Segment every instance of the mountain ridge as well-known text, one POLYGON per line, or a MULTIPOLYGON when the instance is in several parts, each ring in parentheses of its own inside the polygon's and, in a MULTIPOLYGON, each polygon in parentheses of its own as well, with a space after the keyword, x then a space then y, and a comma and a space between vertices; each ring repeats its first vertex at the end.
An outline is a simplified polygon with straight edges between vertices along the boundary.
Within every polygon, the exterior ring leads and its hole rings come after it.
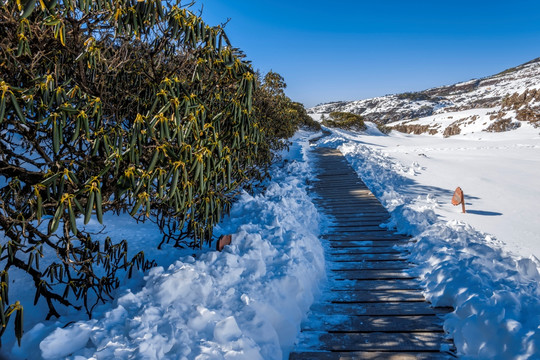
POLYGON ((540 124, 540 57, 486 77, 428 89, 421 91, 387 95, 373 98, 353 101, 339 101, 318 105, 307 110, 312 114, 325 114, 335 111, 351 112, 362 116, 366 120, 397 130, 410 133, 428 133, 449 136, 460 133, 457 128, 460 124, 454 124, 454 130, 446 128, 457 121, 452 121, 444 127, 439 123, 444 114, 448 114, 446 123, 462 113, 472 110, 476 114, 466 114, 468 122, 482 119, 485 131, 505 131, 521 126, 521 122, 530 122, 534 127, 540 124), (428 125, 425 120, 434 121, 433 117, 438 117, 439 124, 428 125), (477 119, 471 119, 476 115, 477 119))

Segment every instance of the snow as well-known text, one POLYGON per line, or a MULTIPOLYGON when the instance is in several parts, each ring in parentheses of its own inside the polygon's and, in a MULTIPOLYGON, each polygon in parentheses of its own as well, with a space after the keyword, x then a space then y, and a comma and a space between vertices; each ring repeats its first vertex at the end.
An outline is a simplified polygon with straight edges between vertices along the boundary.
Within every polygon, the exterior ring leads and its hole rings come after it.
POLYGON ((426 298, 435 305, 452 307, 456 310, 445 317, 444 328, 454 340, 459 356, 475 359, 538 359, 540 352, 540 222, 538 216, 540 193, 538 182, 540 175, 540 141, 539 130, 526 124, 514 131, 502 133, 468 133, 448 138, 425 135, 406 135, 393 131, 388 137, 379 132, 374 124, 368 123, 368 130, 361 134, 337 130, 320 145, 339 148, 371 190, 391 213, 391 221, 382 225, 413 236, 416 241, 408 246, 411 261, 419 265, 412 271, 421 278, 426 298), (467 213, 461 214, 461 206, 455 208, 450 202, 454 190, 459 185, 465 192, 467 213))
MULTIPOLYGON (((84 314, 69 312, 57 320, 36 322, 27 324, 22 348, 18 346, 7 336, 1 350, 11 359, 198 359, 286 359, 292 348, 301 323, 318 293, 325 276, 324 253, 318 237, 321 218, 306 191, 307 183, 311 176, 308 154, 308 138, 314 134, 301 131, 296 136, 294 145, 281 163, 272 170, 273 178, 261 193, 253 195, 243 192, 232 208, 231 213, 215 230, 217 234, 232 234, 232 243, 221 252, 208 249, 204 251, 187 251, 173 260, 175 251, 149 251, 153 255, 158 255, 158 266, 151 269, 144 277, 125 282, 115 293, 115 300, 96 307, 92 321, 84 318, 84 314)), ((148 249, 147 240, 158 237, 151 225, 125 227, 130 221, 120 217, 114 226, 106 226, 107 236, 130 237, 131 251, 138 251, 137 247, 148 249)), ((36 312, 44 316, 45 308, 39 303, 36 312)))
MULTIPOLYGON (((360 141, 367 147, 352 148, 352 144, 344 145, 344 153, 352 153, 348 158, 353 158, 352 152, 371 152, 362 156, 378 163, 372 166, 393 168, 402 181, 399 191, 412 194, 409 196, 430 196, 437 201, 435 208, 441 219, 465 221, 477 229, 489 233, 504 243, 508 250, 525 257, 533 255, 540 259, 540 222, 538 218, 538 203, 534 199, 540 199, 540 188, 537 181, 540 176, 540 131, 525 124, 520 128, 506 133, 494 133, 478 132, 473 134, 469 133, 444 139, 438 136, 401 134, 394 131, 391 136, 378 136, 362 137, 360 141), (450 202, 451 195, 458 185, 464 190, 467 213, 462 215, 460 207, 453 207, 450 202)), ((386 186, 387 181, 378 177, 379 184, 373 186, 386 186)))
MULTIPOLYGON (((160 236, 152 224, 135 224, 127 217, 107 217, 104 236, 130 239, 130 253, 144 249, 149 258, 157 259, 158 265, 143 276, 124 281, 110 302, 97 307, 91 320, 74 311, 65 311, 59 320, 42 321, 46 307, 41 301, 26 319, 22 348, 15 345, 9 328, 4 337, 0 355, 13 359, 286 359, 308 310, 319 294, 326 278, 323 248, 317 236, 329 221, 318 212, 306 190, 312 176, 308 139, 317 135, 299 131, 283 161, 272 169, 273 178, 262 192, 253 195, 242 193, 228 217, 215 229, 216 234, 233 234, 233 242, 221 252, 210 250, 157 250, 147 244, 158 244, 160 236)), ((413 236, 415 241, 406 246, 412 262, 418 264, 411 272, 421 279, 426 298, 437 306, 450 306, 455 310, 444 317, 444 327, 455 344, 459 356, 471 359, 538 359, 540 352, 540 222, 537 218, 540 190, 537 184, 540 173, 540 130, 526 124, 511 132, 487 133, 475 129, 450 137, 400 134, 394 131, 388 136, 379 132, 374 124, 368 123, 367 131, 358 133, 336 130, 317 144, 340 149, 354 168, 391 214, 391 220, 382 226, 413 236), (457 185, 465 191, 467 214, 449 202, 457 185)), ((12 298, 21 298, 24 304, 31 304, 33 296, 25 279, 17 280, 12 298)), ((439 124, 452 119, 435 114, 431 119, 419 119, 439 124)), ((486 109, 476 109, 469 114, 481 117, 486 109)))

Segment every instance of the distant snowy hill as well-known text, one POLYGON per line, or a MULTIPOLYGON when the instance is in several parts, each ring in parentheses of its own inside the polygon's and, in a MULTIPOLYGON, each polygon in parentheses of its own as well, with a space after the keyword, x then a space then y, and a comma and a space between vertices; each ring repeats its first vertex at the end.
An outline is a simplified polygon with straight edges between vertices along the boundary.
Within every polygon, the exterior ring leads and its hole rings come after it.
POLYGON ((419 92, 410 92, 348 102, 336 102, 319 105, 308 110, 312 114, 326 114, 336 110, 361 114, 365 119, 402 132, 418 134, 423 133, 446 136, 483 131, 495 132, 512 130, 526 123, 536 127, 540 127, 540 57, 524 64, 486 78, 472 80, 448 86, 437 87, 419 92))

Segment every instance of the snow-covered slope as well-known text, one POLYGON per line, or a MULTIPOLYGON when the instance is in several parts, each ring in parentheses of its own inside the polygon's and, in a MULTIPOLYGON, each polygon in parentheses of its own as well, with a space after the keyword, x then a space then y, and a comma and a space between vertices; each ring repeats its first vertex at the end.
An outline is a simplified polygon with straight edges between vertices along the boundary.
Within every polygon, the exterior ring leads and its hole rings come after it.
POLYGON ((540 87, 540 57, 527 63, 486 78, 467 81, 453 85, 434 88, 419 92, 397 94, 349 102, 337 102, 319 105, 308 110, 313 114, 325 114, 334 111, 350 112, 362 115, 366 120, 381 124, 386 124, 389 128, 408 133, 427 133, 432 135, 451 136, 456 134, 483 131, 500 132, 514 129, 527 122, 536 126, 540 125, 540 87))

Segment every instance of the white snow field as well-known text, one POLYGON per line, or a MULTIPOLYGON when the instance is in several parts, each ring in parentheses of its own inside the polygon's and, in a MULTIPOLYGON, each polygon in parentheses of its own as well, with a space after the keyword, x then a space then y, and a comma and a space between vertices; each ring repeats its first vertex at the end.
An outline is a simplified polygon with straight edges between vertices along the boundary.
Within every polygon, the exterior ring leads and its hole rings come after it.
MULTIPOLYGON (((45 306, 40 301, 38 308, 27 312, 22 348, 15 345, 9 328, 4 337, 0 357, 11 359, 286 359, 311 304, 315 301, 326 276, 323 249, 318 237, 328 221, 318 213, 307 192, 307 184, 312 177, 308 140, 314 134, 299 132, 283 162, 273 169, 274 176, 264 192, 254 196, 243 193, 230 214, 216 229, 216 234, 233 233, 233 243, 220 253, 209 249, 199 251, 155 250, 160 237, 152 224, 135 225, 128 217, 107 217, 106 234, 114 239, 129 239, 132 253, 144 248, 148 257, 157 259, 159 265, 144 276, 124 281, 112 301, 97 307, 91 321, 81 312, 68 311, 59 320, 43 321, 45 306)), ((366 183, 392 215, 391 222, 383 225, 414 236, 416 242, 409 245, 410 260, 419 265, 413 270, 422 280, 426 296, 435 306, 452 306, 456 310, 444 317, 445 329, 454 340, 459 356, 469 359, 540 359, 540 223, 538 216, 540 193, 540 130, 524 123, 518 130, 502 133, 468 132, 447 138, 425 135, 381 134, 372 123, 363 133, 334 131, 317 145, 339 148, 366 183), (449 203, 457 185, 465 191, 467 214, 449 203)), ((33 291, 29 291, 24 279, 18 279, 16 285, 27 309, 32 309, 33 291)))
POLYGON ((254 196, 243 193, 233 207, 231 213, 215 230, 216 234, 233 234, 232 244, 220 252, 209 249, 201 251, 186 250, 181 252, 170 247, 161 252, 155 249, 160 239, 157 229, 150 224, 135 225, 128 217, 107 217, 106 235, 116 240, 128 238, 132 253, 144 249, 147 257, 156 259, 159 266, 151 269, 147 275, 127 281, 116 291, 114 300, 96 308, 93 319, 88 320, 83 312, 68 312, 59 320, 43 321, 47 307, 40 302, 37 309, 32 308, 33 290, 23 278, 18 283, 18 294, 11 294, 12 298, 22 298, 27 314, 22 347, 13 342, 12 328, 4 336, 0 355, 10 359, 224 359, 278 359, 287 358, 304 318, 326 276, 323 249, 318 237, 322 220, 306 191, 311 172, 308 156, 308 138, 315 134, 301 131, 294 137, 295 142, 280 164, 273 169, 273 177, 262 193, 254 196))
POLYGON ((389 136, 380 133, 374 124, 368 123, 368 131, 358 133, 336 130, 322 141, 324 146, 336 147, 341 150, 358 173, 392 215, 391 222, 383 225, 414 236, 417 242, 409 246, 410 260, 419 266, 414 270, 422 279, 427 299, 437 306, 452 306, 456 310, 445 317, 444 328, 454 340, 459 355, 469 359, 540 359, 540 216, 540 129, 523 123, 519 129, 501 133, 471 132, 447 138, 427 135, 407 135, 392 131, 389 136), (464 190, 467 214, 461 213, 461 206, 454 207, 451 203, 452 194, 458 185, 464 190))

